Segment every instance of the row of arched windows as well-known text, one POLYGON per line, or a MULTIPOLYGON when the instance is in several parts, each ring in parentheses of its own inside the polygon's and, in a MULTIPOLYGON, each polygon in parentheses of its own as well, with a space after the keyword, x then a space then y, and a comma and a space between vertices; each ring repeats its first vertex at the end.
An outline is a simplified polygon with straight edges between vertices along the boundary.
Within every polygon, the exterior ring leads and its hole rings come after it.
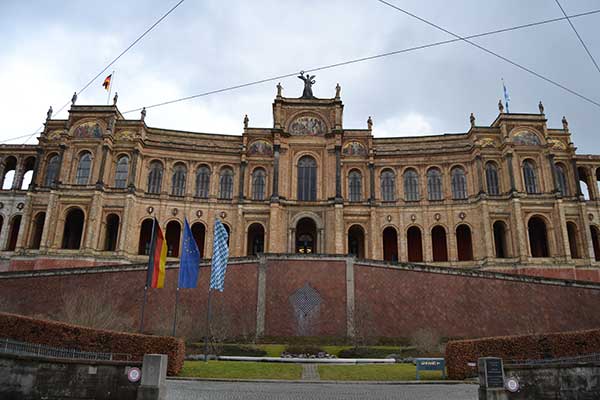
MULTIPOLYGON (((427 189, 427 199, 431 201, 443 200, 444 198, 442 175, 441 171, 436 167, 432 167, 426 171, 427 189)), ((466 173, 462 167, 455 167, 451 169, 451 184, 452 198, 456 200, 463 200, 468 197, 466 173)), ((410 168, 405 170, 403 174, 404 196, 404 201, 420 201, 419 184, 419 177, 416 170, 410 168)), ((394 171, 390 169, 384 169, 380 174, 381 195, 382 201, 396 201, 396 179, 394 171)))

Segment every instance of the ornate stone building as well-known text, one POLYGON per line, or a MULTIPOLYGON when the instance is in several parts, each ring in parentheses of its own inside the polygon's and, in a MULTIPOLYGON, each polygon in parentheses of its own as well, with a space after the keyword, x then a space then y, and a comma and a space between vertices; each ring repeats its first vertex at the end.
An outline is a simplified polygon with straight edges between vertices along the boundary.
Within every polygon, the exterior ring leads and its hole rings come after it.
POLYGON ((72 105, 66 120, 48 118, 37 145, 1 145, 3 186, 0 196, 0 246, 4 269, 30 269, 146 261, 153 216, 157 217, 166 236, 172 261, 178 256, 183 219, 187 216, 204 258, 211 255, 212 228, 215 218, 221 218, 230 232, 231 256, 253 255, 258 252, 354 254, 358 257, 487 269, 579 279, 600 280, 600 197, 597 184, 600 173, 600 156, 576 155, 566 119, 561 129, 548 128, 541 104, 539 114, 500 113, 491 126, 478 126, 473 116, 467 133, 417 137, 373 138, 371 117, 365 129, 348 129, 343 126, 343 106, 338 85, 335 98, 315 99, 308 83, 301 98, 285 98, 279 85, 273 105, 273 127, 250 127, 246 116, 242 136, 234 136, 178 131, 148 127, 142 119, 125 119, 116 106, 72 105), (22 181, 27 174, 33 179, 27 189, 22 181))

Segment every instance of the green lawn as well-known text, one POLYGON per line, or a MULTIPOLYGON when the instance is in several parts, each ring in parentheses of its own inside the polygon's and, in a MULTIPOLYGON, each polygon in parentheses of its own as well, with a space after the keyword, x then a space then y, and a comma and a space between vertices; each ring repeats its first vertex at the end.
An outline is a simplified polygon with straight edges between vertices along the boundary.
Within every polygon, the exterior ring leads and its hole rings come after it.
MULTIPOLYGON (((279 357, 281 353, 285 350, 286 345, 282 344, 257 344, 255 346, 266 351, 267 353, 266 357, 279 357)), ((368 346, 372 348, 384 350, 389 354, 402 354, 402 351, 411 350, 415 348, 411 347, 389 346, 368 346)), ((333 355, 338 356, 342 350, 353 348, 349 345, 343 346, 324 345, 326 346, 317 346, 322 348, 326 352, 333 355)))
POLYGON ((259 344, 255 346, 267 352, 266 356, 269 357, 280 357, 281 353, 285 350, 286 345, 282 344, 259 344))
MULTIPOLYGON (((416 367, 412 364, 370 364, 368 365, 319 365, 318 368, 321 380, 339 380, 358 381, 362 380, 369 381, 391 381, 416 380, 416 367)), ((422 371, 420 374, 421 380, 441 380, 442 376, 441 371, 422 371)))
POLYGON ((183 368, 178 376, 185 377, 218 378, 231 379, 279 379, 296 380, 301 378, 302 370, 302 366, 297 364, 270 363, 264 362, 247 362, 225 361, 210 361, 207 363, 203 361, 185 361, 183 368))

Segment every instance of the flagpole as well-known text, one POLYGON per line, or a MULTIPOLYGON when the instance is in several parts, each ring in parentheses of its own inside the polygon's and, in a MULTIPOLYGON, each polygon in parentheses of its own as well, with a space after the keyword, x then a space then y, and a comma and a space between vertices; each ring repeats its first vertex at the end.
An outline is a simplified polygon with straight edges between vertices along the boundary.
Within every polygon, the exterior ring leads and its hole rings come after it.
MULTIPOLYGON (((140 333, 143 333, 144 321, 145 306, 147 301, 147 296, 150 272, 148 265, 147 271, 146 282, 144 288, 144 293, 142 307, 141 312, 140 333)), ((150 247, 149 252, 150 251, 148 264, 152 255, 152 250, 153 245, 152 241, 154 236, 155 226, 157 222, 156 218, 154 218, 152 228, 150 247)))
POLYGON ((180 288, 178 287, 177 286, 176 293, 175 312, 174 317, 172 333, 172 336, 175 337, 176 333, 177 316, 178 312, 178 306, 179 300, 180 288))
POLYGON ((207 312, 206 325, 205 340, 205 344, 204 348, 205 362, 209 361, 208 360, 208 343, 210 332, 211 309, 211 294, 210 279, 209 281, 209 285, 207 303, 207 312))
POLYGON ((112 89, 115 79, 115 71, 113 70, 111 75, 111 79, 109 83, 109 91, 107 101, 107 105, 110 105, 110 100, 112 89))

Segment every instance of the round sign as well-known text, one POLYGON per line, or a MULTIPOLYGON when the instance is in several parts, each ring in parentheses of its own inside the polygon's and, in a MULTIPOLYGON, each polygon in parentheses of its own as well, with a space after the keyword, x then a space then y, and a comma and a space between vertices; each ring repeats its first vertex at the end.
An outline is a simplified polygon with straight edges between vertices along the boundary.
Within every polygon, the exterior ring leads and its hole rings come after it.
POLYGON ((505 385, 507 390, 514 393, 515 391, 516 393, 519 389, 519 384, 518 380, 514 377, 513 377, 506 379, 506 383, 505 385))
POLYGON ((139 368, 133 367, 135 368, 131 368, 128 372, 128 378, 130 382, 136 382, 140 380, 141 376, 141 372, 139 368))

